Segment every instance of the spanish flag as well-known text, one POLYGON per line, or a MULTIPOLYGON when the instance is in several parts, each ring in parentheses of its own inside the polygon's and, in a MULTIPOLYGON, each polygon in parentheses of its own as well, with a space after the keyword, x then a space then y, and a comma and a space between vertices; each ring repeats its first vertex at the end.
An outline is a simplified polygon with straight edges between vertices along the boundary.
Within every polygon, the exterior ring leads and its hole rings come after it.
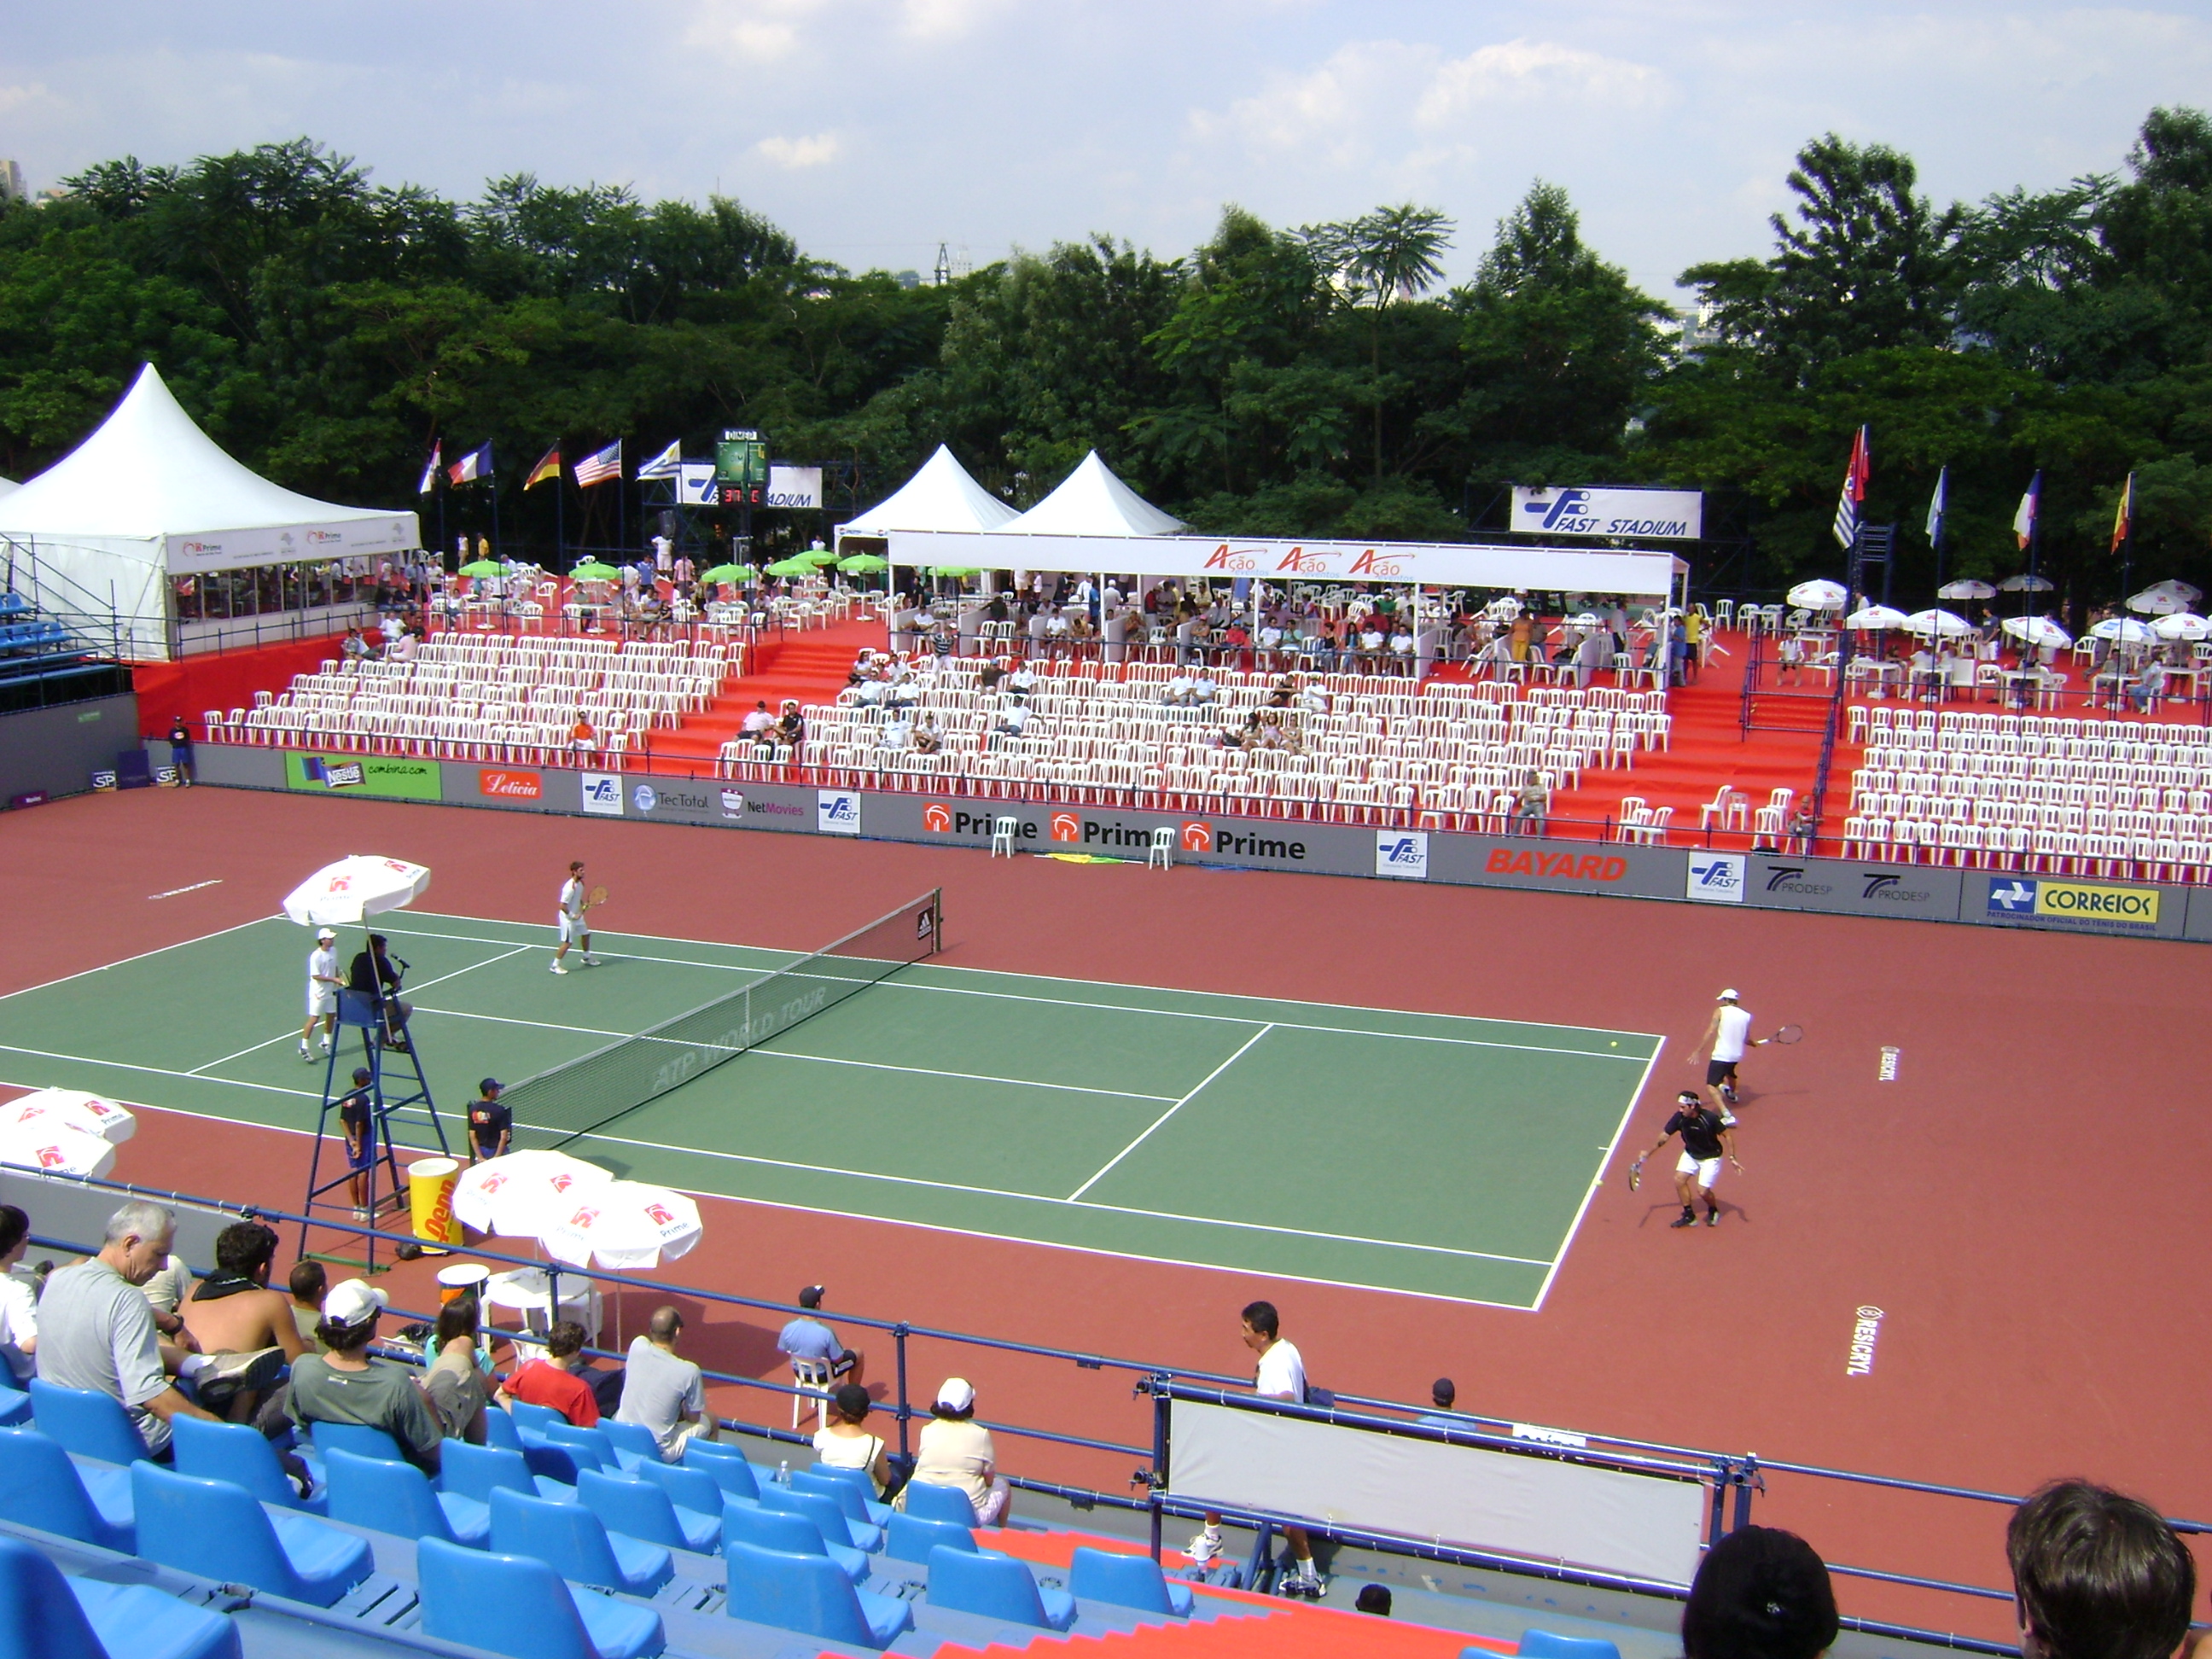
POLYGON ((2131 532, 2134 512, 2134 475, 2131 471, 2127 477, 2117 509, 2110 550, 2117 553, 2127 540, 2131 532))
POLYGON ((548 451, 531 471, 524 486, 525 492, 547 480, 557 481, 562 475, 562 461, 558 445, 548 451))

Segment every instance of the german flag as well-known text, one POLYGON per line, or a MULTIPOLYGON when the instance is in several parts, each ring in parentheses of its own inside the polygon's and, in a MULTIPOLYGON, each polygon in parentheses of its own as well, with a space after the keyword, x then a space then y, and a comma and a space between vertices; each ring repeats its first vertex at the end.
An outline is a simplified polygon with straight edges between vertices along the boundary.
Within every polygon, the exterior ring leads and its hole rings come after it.
POLYGON ((524 487, 526 492, 544 482, 550 480, 557 481, 562 474, 562 460, 557 444, 545 453, 530 472, 524 487))

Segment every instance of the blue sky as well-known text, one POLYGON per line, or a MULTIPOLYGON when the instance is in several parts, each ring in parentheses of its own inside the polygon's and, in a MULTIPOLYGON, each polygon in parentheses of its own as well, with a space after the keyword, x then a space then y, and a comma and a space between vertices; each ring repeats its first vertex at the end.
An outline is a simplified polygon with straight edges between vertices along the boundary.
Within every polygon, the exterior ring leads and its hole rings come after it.
POLYGON ((81 0, 16 9, 0 40, 0 144, 38 188, 90 161, 126 153, 160 161, 308 133, 373 165, 377 177, 470 196, 488 176, 529 169, 550 183, 629 182, 646 196, 733 194, 787 227, 810 252, 851 267, 928 268, 940 240, 976 262, 1104 229, 1171 255, 1204 238, 1226 200, 1284 224, 1347 216, 1386 200, 1434 204, 1461 223, 1450 275, 1468 273, 1500 217, 1539 175, 1570 189, 1593 243, 1662 298, 1691 261, 1762 252, 1796 146, 1823 130, 1896 144, 1916 156, 1930 194, 1966 198, 2118 167, 2141 117, 2155 103, 2212 104, 2212 5, 1747 4, 1732 0, 1567 0, 1553 4, 1311 0, 629 0, 628 3, 295 0, 289 5, 81 0))

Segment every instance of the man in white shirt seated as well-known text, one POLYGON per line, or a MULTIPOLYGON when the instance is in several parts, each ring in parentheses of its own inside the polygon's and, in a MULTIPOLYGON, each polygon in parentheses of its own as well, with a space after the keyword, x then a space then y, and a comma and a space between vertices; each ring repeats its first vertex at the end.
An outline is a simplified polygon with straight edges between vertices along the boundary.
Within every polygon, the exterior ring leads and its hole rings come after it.
POLYGON ((1259 645, 1264 651, 1273 652, 1281 647, 1284 638, 1284 630, 1271 619, 1260 629, 1257 637, 1259 645))
POLYGON ((859 701, 865 706, 873 707, 881 705, 885 700, 890 690, 886 682, 880 678, 870 678, 857 688, 859 701))
POLYGON ((1329 696, 1317 681, 1310 678, 1297 695, 1297 702, 1299 707, 1310 713, 1322 714, 1328 713, 1331 706, 1329 696))
POLYGON ((1000 714, 994 727, 994 734, 1012 738, 1019 738, 1024 734, 1030 712, 1025 704, 1016 703, 1000 714))
POLYGON ((1002 682, 1006 693, 1018 702, 1025 699, 1035 688, 1036 678, 1026 659, 1002 682))
POLYGON ((1195 682, 1187 669, 1179 667, 1167 683, 1164 698, 1166 702, 1177 706, 1188 706, 1193 701, 1195 682))
POLYGON ((1193 694, 1193 703, 1200 705, 1212 704, 1218 699, 1218 687, 1209 670, 1200 667, 1194 678, 1193 694))
POLYGON ((773 729, 776 718, 768 709, 764 700, 757 702, 754 708, 744 714, 741 722, 741 734, 745 737, 757 739, 773 729))
POLYGON ((889 687, 886 700, 893 708, 907 708, 920 702, 921 690, 910 671, 906 671, 889 687))
POLYGON ((881 749, 890 751, 902 751, 912 747, 913 726, 904 719, 895 719, 882 728, 878 744, 881 749))

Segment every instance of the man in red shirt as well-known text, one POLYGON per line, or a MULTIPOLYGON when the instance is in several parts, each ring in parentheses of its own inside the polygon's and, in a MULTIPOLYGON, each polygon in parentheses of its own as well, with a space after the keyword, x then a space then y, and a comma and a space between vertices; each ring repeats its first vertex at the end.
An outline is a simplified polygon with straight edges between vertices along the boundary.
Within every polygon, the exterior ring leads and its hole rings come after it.
POLYGON ((522 1364, 503 1381, 498 1395, 502 1405, 515 1400, 558 1411, 574 1427, 595 1427, 600 1416, 598 1401, 590 1386, 576 1374, 583 1364, 581 1354, 586 1340, 585 1328, 572 1320, 555 1322, 547 1335, 547 1357, 522 1364))

